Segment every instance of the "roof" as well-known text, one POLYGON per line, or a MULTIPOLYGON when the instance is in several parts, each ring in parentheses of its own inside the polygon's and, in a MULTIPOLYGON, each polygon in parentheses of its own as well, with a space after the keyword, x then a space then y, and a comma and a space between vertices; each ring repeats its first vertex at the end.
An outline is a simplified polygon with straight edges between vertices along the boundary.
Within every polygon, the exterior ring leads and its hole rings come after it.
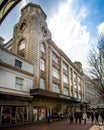
POLYGON ((0 0, 0 24, 1 24, 10 11, 22 0, 0 0))

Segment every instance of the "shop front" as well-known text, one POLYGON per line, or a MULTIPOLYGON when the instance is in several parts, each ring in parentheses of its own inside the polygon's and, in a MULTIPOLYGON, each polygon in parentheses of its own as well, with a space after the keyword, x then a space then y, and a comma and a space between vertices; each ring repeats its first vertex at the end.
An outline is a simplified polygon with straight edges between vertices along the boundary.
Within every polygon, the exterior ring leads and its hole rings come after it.
POLYGON ((25 97, 18 95, 19 96, 4 94, 0 94, 0 98, 1 96, 0 101, 0 127, 5 126, 17 124, 26 123, 31 121, 31 115, 30 115, 31 113, 30 109, 31 109, 30 105, 32 101, 32 97, 30 96, 25 97))
POLYGON ((77 108, 80 101, 76 99, 72 98, 71 97, 60 94, 59 94, 45 90, 39 89, 32 89, 30 92, 31 96, 35 97, 33 99, 33 121, 39 121, 46 120, 47 118, 48 113, 51 113, 52 114, 54 119, 57 119, 61 113, 62 114, 63 114, 65 118, 72 109, 73 111, 77 108))
POLYGON ((20 123, 29 121, 28 114, 29 107, 27 106, 18 106, 12 105, 14 106, 8 105, 1 105, 0 108, 0 118, 1 116, 0 123, 1 125, 12 124, 20 123))

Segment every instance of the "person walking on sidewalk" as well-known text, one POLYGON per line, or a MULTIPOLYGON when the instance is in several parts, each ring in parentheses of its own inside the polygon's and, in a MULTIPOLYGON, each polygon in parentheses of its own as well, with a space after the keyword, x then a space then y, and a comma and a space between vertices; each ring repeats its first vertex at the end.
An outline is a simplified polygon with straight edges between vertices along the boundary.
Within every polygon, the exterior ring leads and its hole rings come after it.
POLYGON ((87 113, 84 111, 82 115, 84 122, 85 126, 86 125, 87 113))
POLYGON ((93 110, 90 114, 92 123, 93 125, 94 117, 95 116, 93 110))
POLYGON ((102 122, 103 125, 104 119, 104 109, 103 109, 100 114, 102 122))
POLYGON ((75 112, 74 115, 76 125, 78 122, 78 112, 75 112))
POLYGON ((95 113, 95 121, 97 125, 99 122, 99 112, 97 110, 95 113))
POLYGON ((53 117, 51 113, 49 115, 49 122, 52 123, 53 117))

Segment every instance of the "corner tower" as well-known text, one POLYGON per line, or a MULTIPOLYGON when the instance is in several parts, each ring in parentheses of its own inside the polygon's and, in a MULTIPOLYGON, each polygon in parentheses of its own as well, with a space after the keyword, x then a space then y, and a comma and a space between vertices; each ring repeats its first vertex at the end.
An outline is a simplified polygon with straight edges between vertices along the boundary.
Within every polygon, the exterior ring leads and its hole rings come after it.
POLYGON ((19 55, 23 57, 31 62, 37 61, 38 56, 39 44, 40 41, 45 40, 51 39, 51 34, 47 27, 46 19, 47 17, 46 15, 40 6, 32 3, 28 3, 25 7, 21 9, 21 16, 19 22, 15 25, 14 29, 13 38, 13 45, 12 50, 14 53, 19 55))
POLYGON ((51 39, 51 34, 47 27, 46 19, 47 17, 46 15, 40 6, 32 3, 28 3, 25 7, 21 9, 21 16, 18 23, 15 25, 13 35, 13 39, 12 52, 18 55, 19 55, 29 61, 33 63, 34 65, 34 72, 35 86, 37 86, 39 85, 35 82, 38 82, 39 68, 40 58, 39 50, 40 52, 40 43, 43 42, 47 43, 46 41, 49 39, 51 39))

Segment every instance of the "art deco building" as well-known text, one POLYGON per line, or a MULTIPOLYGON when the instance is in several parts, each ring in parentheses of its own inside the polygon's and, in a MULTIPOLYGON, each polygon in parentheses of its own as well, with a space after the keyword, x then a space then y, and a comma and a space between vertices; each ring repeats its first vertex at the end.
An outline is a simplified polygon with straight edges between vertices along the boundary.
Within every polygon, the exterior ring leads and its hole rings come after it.
MULTIPOLYGON (((23 59, 28 61, 33 64, 33 85, 32 89, 30 86, 30 96, 33 96, 32 100, 31 105, 29 105, 30 110, 32 110, 32 114, 30 115, 31 119, 27 121, 36 121, 43 120, 47 119, 47 113, 50 112, 52 113, 54 117, 56 117, 58 112, 65 114, 70 110, 75 110, 80 109, 80 103, 84 103, 84 94, 85 96, 84 89, 83 74, 82 67, 80 62, 76 62, 74 63, 67 57, 63 51, 59 49, 57 45, 52 41, 51 33, 48 28, 47 25, 46 20, 47 16, 46 15, 40 6, 35 4, 29 3, 21 10, 21 16, 19 22, 15 25, 14 29, 13 38, 11 42, 11 45, 6 45, 5 47, 10 51, 16 55, 17 55, 23 59)), ((31 67, 27 69, 31 70, 31 67)))

